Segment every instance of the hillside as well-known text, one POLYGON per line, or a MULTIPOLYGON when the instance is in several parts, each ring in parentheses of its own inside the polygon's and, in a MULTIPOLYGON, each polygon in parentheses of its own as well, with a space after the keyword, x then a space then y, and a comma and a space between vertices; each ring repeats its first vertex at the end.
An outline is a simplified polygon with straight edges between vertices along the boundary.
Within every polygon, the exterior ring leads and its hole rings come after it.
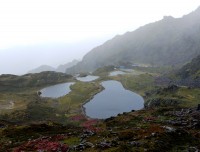
MULTIPOLYGON (((200 88, 170 85, 161 86, 156 84, 155 79, 163 73, 158 73, 150 69, 153 67, 145 67, 141 71, 135 70, 124 75, 109 76, 110 71, 116 71, 117 69, 111 66, 108 66, 94 71, 100 78, 91 82, 81 82, 76 80, 72 77, 63 73, 49 72, 44 72, 36 74, 28 74, 23 76, 5 75, 0 75, 0 108, 5 107, 8 109, 0 109, 0 151, 12 151, 16 152, 25 151, 78 151, 93 152, 104 151, 116 152, 149 151, 176 151, 198 151, 200 148, 200 109, 199 105, 200 93, 200 88), (101 82, 107 80, 116 80, 122 83, 125 89, 135 92, 144 97, 145 103, 145 108, 141 110, 128 112, 120 113, 115 117, 111 117, 105 120, 88 118, 82 108, 87 101, 95 97, 95 95, 103 90, 101 82), (71 87, 71 92, 65 96, 53 99, 40 97, 37 93, 39 89, 52 84, 62 82, 76 82, 71 87)), ((198 64, 195 58, 190 64, 189 68, 193 67, 198 64)), ((107 102, 113 102, 109 98, 107 102)))
POLYGON ((0 75, 0 91, 6 91, 19 90, 19 89, 35 87, 43 86, 51 84, 54 84, 67 81, 69 78, 73 78, 71 77, 73 76, 62 73, 59 73, 51 71, 47 71, 49 72, 44 72, 33 74, 28 74, 21 76, 13 75, 9 75, 3 74, 5 75, 0 75))
POLYGON ((60 65, 56 68, 52 67, 48 65, 42 65, 32 70, 28 71, 28 73, 38 73, 48 71, 52 71, 65 73, 67 71, 65 70, 73 66, 75 66, 78 62, 78 60, 74 60, 72 61, 62 65, 60 65))
POLYGON ((70 62, 63 65, 59 65, 56 69, 57 72, 61 72, 65 73, 66 69, 70 68, 71 67, 76 65, 79 61, 78 60, 74 60, 70 62))
POLYGON ((38 73, 46 71, 55 71, 55 68, 52 67, 47 65, 42 65, 32 70, 28 71, 28 73, 38 73))
POLYGON ((140 63, 149 64, 156 66, 170 65, 182 65, 186 63, 196 56, 200 54, 200 49, 199 51, 200 43, 200 6, 198 9, 191 13, 180 18, 175 18, 168 16, 164 17, 162 20, 152 23, 151 23, 139 28, 133 32, 129 32, 123 35, 115 37, 102 45, 95 48, 83 57, 83 60, 73 67, 68 69, 66 73, 72 73, 93 71, 98 68, 103 66, 110 65, 118 65, 122 62, 140 63))
MULTIPOLYGON (((101 81, 97 80, 91 83, 77 82, 71 87, 72 93, 58 99, 41 98, 29 89, 24 92, 4 92, 13 96, 19 95, 20 97, 18 102, 24 101, 25 107, 22 109, 13 109, 13 113, 8 113, 0 116, 0 151, 12 151, 16 152, 27 151, 60 151, 64 152, 71 151, 75 151, 96 152, 101 151, 110 152, 159 151, 168 151, 172 152, 177 151, 199 151, 200 147, 200 111, 198 107, 200 94, 200 90, 195 88, 172 86, 167 86, 163 88, 157 87, 154 81, 154 75, 146 72, 139 75, 130 74, 111 77, 102 77, 102 82, 106 79, 112 79, 117 80, 123 84, 129 90, 140 92, 141 96, 145 92, 145 100, 151 101, 150 107, 137 111, 125 112, 116 116, 103 120, 93 119, 86 117, 85 113, 81 113, 80 106, 102 89, 99 85, 101 81)), ((100 69, 96 72, 110 72, 113 67, 105 67, 105 70, 100 69)), ((12 79, 13 75, 4 75, 1 79, 12 79)), ((1 100, 6 100, 2 92, 1 100)))
POLYGON ((195 58, 189 63, 183 66, 177 73, 178 76, 183 79, 189 78, 194 79, 199 79, 200 77, 200 55, 195 58))

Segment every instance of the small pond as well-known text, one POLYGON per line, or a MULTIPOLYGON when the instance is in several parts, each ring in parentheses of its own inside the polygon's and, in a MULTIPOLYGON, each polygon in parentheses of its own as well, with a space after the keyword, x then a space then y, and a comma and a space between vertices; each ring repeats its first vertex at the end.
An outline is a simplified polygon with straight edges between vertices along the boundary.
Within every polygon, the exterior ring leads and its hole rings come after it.
POLYGON ((88 82, 93 81, 99 78, 99 76, 88 75, 84 77, 77 77, 76 79, 83 82, 88 82))
POLYGON ((130 72, 128 73, 133 72, 136 70, 130 69, 120 69, 125 72, 130 72))
POLYGON ((39 95, 42 97, 44 97, 57 98, 63 96, 67 94, 71 91, 70 86, 74 84, 74 82, 70 82, 66 83, 63 83, 47 87, 39 91, 43 94, 39 95))
POLYGON ((109 117, 119 115, 117 114, 125 112, 129 112, 132 110, 138 110, 143 108, 144 106, 144 102, 143 98, 139 95, 131 91, 125 89, 120 82, 112 80, 108 80, 110 81, 105 81, 101 83, 102 85, 105 89, 101 92, 94 96, 95 97, 83 106, 85 110, 86 115, 92 118, 104 119, 109 118, 109 117))
POLYGON ((126 72, 120 71, 112 71, 114 72, 110 72, 109 76, 115 76, 119 75, 128 74, 126 72))

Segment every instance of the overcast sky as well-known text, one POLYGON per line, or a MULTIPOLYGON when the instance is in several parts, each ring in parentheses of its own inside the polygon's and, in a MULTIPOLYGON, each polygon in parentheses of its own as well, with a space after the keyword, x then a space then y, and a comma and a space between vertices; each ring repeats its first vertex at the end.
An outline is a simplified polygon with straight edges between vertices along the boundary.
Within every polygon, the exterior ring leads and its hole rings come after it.
POLYGON ((0 0, 0 73, 9 73, 22 74, 39 65, 44 64, 50 65, 55 67, 60 64, 67 63, 75 58, 79 59, 87 52, 97 45, 98 45, 118 34, 122 34, 128 31, 132 31, 141 26, 161 19, 165 16, 170 15, 174 17, 180 17, 196 9, 200 4, 200 0, 118 0, 0 0))

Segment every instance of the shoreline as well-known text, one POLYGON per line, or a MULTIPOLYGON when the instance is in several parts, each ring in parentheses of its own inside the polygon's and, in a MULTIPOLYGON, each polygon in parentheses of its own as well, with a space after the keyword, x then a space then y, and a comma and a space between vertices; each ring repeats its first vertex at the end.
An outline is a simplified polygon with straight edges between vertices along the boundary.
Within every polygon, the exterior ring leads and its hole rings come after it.
POLYGON ((85 115, 83 116, 88 120, 95 119, 97 118, 92 118, 86 115, 86 113, 84 105, 89 102, 94 98, 94 96, 103 91, 105 89, 101 84, 101 89, 100 87, 97 93, 96 93, 85 101, 85 102, 81 104, 81 108, 80 111, 81 109, 81 114, 85 115))

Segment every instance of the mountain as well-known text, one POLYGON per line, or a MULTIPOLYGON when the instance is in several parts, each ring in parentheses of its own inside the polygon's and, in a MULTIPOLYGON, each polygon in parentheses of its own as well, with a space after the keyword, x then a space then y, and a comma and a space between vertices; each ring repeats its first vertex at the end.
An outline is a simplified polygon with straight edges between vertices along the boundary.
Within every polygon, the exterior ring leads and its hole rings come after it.
POLYGON ((55 68, 52 67, 47 65, 43 65, 39 66, 39 67, 32 70, 27 73, 38 73, 46 71, 55 71, 55 68))
POLYGON ((200 88, 200 55, 198 55, 198 56, 194 58, 189 62, 181 67, 182 68, 172 70, 159 77, 156 78, 156 83, 162 85, 166 85, 173 84, 181 86, 187 86, 191 87, 200 88))
POLYGON ((186 63, 196 56, 200 54, 200 6, 199 8, 187 15, 186 15, 181 18, 174 18, 170 16, 165 16, 162 20, 152 23, 143 26, 132 32, 127 32, 125 35, 117 36, 92 50, 84 56, 82 61, 75 66, 67 70, 67 73, 72 73, 93 71, 98 68, 103 66, 112 65, 118 65, 122 62, 140 63, 149 64, 156 66, 173 65, 182 65, 186 63))
POLYGON ((28 73, 38 73, 46 71, 52 71, 65 73, 67 71, 65 70, 71 67, 76 65, 79 61, 78 60, 74 60, 70 62, 63 65, 60 65, 56 68, 54 68, 50 66, 46 65, 42 65, 37 68, 34 69, 29 71, 28 73))
POLYGON ((183 66, 176 74, 178 76, 183 79, 189 79, 187 78, 194 79, 200 79, 200 55, 195 58, 189 63, 183 66))
POLYGON ((70 62, 63 65, 59 65, 56 70, 57 72, 61 72, 65 73, 67 71, 65 70, 71 67, 76 65, 79 61, 78 60, 74 60, 70 62))

